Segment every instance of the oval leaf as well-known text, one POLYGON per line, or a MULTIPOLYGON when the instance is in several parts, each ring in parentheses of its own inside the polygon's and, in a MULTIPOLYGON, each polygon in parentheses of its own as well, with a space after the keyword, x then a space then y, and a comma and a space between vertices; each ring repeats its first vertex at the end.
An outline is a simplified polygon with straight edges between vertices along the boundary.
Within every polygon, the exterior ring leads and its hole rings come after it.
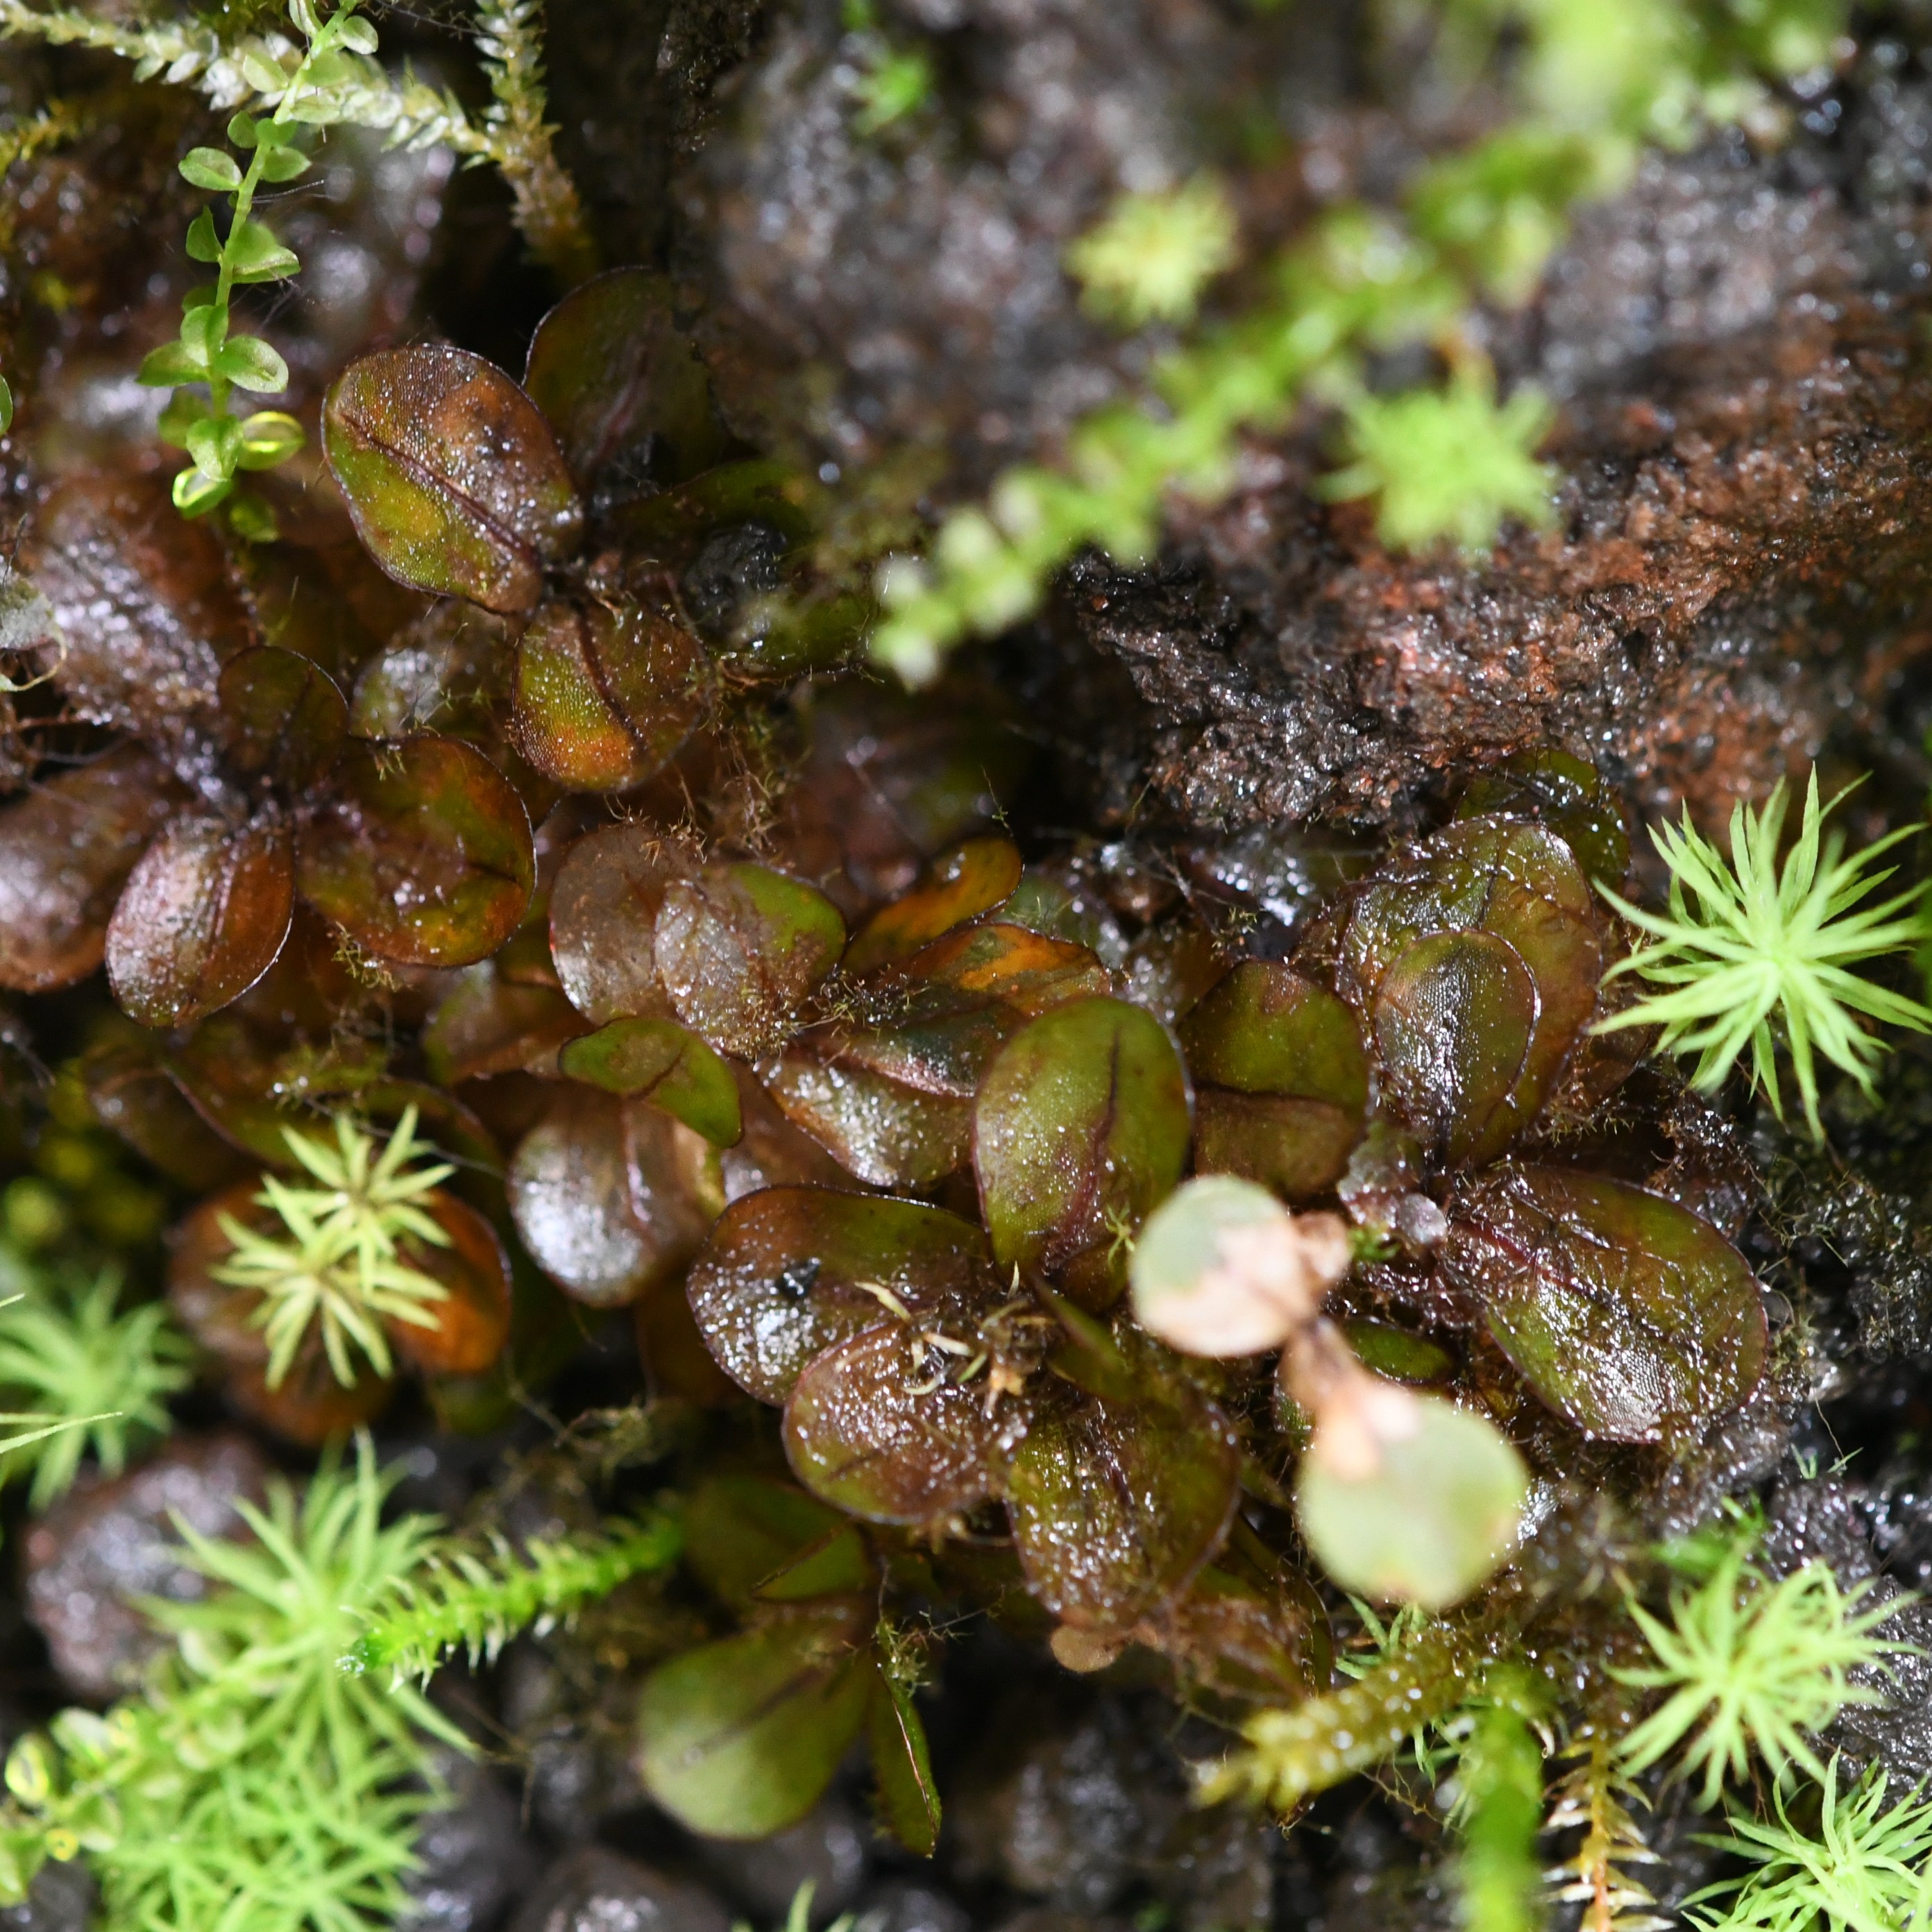
POLYGON ((1173 1403, 1157 1400, 1125 1409, 1089 1397, 1036 1422, 1016 1454, 1007 1483, 1007 1503, 1020 1561, 1033 1594, 1063 1622, 1085 1630, 1125 1630, 1184 1591, 1219 1546, 1234 1508, 1238 1460, 1231 1431, 1218 1412, 1204 1402, 1173 1403))
POLYGON ((646 825, 634 823, 607 826, 589 834, 572 846, 552 888, 550 914, 550 951, 561 988, 575 1007, 596 1024, 626 1016, 669 1017, 670 1005, 656 968, 655 925, 666 889, 676 874, 664 839, 646 825))
POLYGON ((582 509, 551 429, 518 384, 482 357, 448 346, 420 346, 380 352, 353 363, 327 392, 322 418, 324 452, 364 546, 389 574, 418 590, 464 597, 490 610, 512 614, 534 609, 541 596, 544 569, 574 554, 581 538, 582 509))
POLYGON ((1016 847, 1004 838, 969 839, 935 862, 931 878, 922 886, 878 911, 854 938, 842 962, 848 973, 860 974, 906 958, 950 929, 998 906, 1010 896, 1019 882, 1023 862, 1016 847))
POLYGON ((284 821, 268 818, 236 830, 215 819, 176 820, 148 850, 128 880, 108 928, 105 958, 110 987, 123 1010, 142 1024, 161 1029, 187 1025, 236 999, 266 972, 278 956, 290 930, 295 899, 292 841, 284 821))
POLYGON ((985 1390, 976 1383, 956 1384, 903 1323, 871 1327, 818 1354, 804 1367, 787 1402, 783 1427, 786 1453, 795 1473, 811 1492, 850 1514, 878 1522, 936 1526, 991 1496, 1006 1442, 1001 1426, 988 1412, 985 1390))
POLYGON ((242 777, 263 777, 290 794, 301 794, 325 775, 338 756, 347 731, 348 708, 340 689, 320 667, 298 653, 272 646, 260 646, 241 653, 223 669, 218 689, 224 748, 231 767, 242 777))
POLYGON ((462 1202, 438 1193, 424 1204, 450 1241, 446 1248, 418 1243, 410 1252, 410 1263, 448 1290, 446 1299, 424 1305, 430 1326, 397 1322, 388 1325, 388 1336, 399 1355, 429 1374, 478 1376, 496 1364, 510 1340, 512 1294, 507 1259, 494 1229, 482 1216, 462 1202))
POLYGON ((562 1073, 611 1093, 652 1101, 717 1147, 731 1147, 742 1135, 742 1118, 736 1078, 729 1066, 700 1037, 673 1021, 645 1018, 619 1019, 565 1046, 558 1058, 562 1073))
POLYGON ((974 1109, 974 1154, 982 1208, 996 1259, 1004 1268, 1017 1264, 1060 1277, 1076 1297, 1098 1306, 1111 1299, 1124 1282, 1126 1240, 1180 1180, 1189 1143, 1189 1095, 1180 1059, 1166 1030, 1144 1010, 1112 998, 1088 998, 1058 1006, 1028 1024, 1006 1044, 989 1070, 974 1109))
POLYGON ((303 897, 372 952, 404 964, 448 967, 468 964, 492 952, 515 932, 533 890, 536 868, 528 818, 519 795, 482 754, 458 741, 425 734, 382 752, 357 743, 344 756, 332 796, 302 832, 298 875, 303 897))
POLYGON ((873 1672, 868 1652, 860 1648, 870 1622, 864 1606, 843 1601, 777 1612, 762 1627, 686 1652, 655 1670, 644 1683, 640 1711, 640 1767, 646 1787, 659 1804, 688 1828, 709 1837, 738 1840, 760 1839, 797 1822, 814 1807, 863 1723, 873 1672))
POLYGON ((506 976, 503 952, 464 970, 424 1028, 421 1045, 431 1076, 441 1084, 452 1085, 467 1079, 520 1070, 542 1072, 554 1069, 560 1049, 584 1031, 584 1021, 559 992, 544 985, 518 983, 506 976))
POLYGON ((153 834, 181 802, 182 789, 157 760, 139 746, 126 744, 85 766, 59 772, 0 812, 0 986, 20 992, 44 992, 80 980, 100 964, 105 951, 109 922, 123 884, 153 834))
POLYGON ((971 1111, 966 1100, 916 1090, 861 1066, 848 1066, 796 1050, 760 1068, 764 1085, 788 1119, 820 1143, 854 1177, 869 1185, 890 1190, 926 1190, 965 1166, 971 1149, 971 1111))
POLYGON ((1622 1182, 1565 1169, 1514 1165, 1486 1178, 1457 1204, 1442 1260, 1453 1280, 1480 1300, 1490 1331, 1536 1394, 1582 1430, 1616 1442, 1683 1440, 1739 1405, 1757 1384, 1766 1362, 1767 1325, 1759 1287, 1743 1257, 1706 1221, 1664 1197, 1622 1182))
POLYGON ((614 608, 552 600, 540 608, 518 643, 513 670, 512 734, 519 751, 536 770, 570 790, 613 793, 635 786, 662 767, 686 741, 703 712, 704 657, 697 638, 683 627, 628 604, 614 608))
POLYGON ((711 866, 694 880, 677 881, 667 889, 654 926, 658 971, 680 1016, 721 1052, 750 1058, 783 1036, 791 1012, 836 964, 846 940, 843 921, 828 898, 808 885, 764 866, 744 862, 711 866))
POLYGON ((924 1204, 799 1186, 775 1186, 735 1201, 719 1219, 689 1272, 688 1292, 694 1314, 714 1358, 739 1385, 762 1401, 782 1405, 806 1364, 824 1349, 892 1317, 876 1290, 884 1290, 912 1312, 937 1312, 976 1293, 988 1258, 984 1235, 968 1221, 924 1204))

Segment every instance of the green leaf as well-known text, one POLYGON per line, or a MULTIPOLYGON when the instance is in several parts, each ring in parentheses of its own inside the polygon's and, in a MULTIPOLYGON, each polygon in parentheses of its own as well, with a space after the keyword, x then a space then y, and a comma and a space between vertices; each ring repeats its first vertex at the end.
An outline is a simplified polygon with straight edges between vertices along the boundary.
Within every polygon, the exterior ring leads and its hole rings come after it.
POLYGON ((263 154, 260 172, 262 180, 279 184, 301 177, 311 166, 310 158, 296 148, 289 146, 279 146, 268 148, 263 154))
POLYGON ((910 1690, 880 1670, 874 1682, 868 1712, 868 1742, 882 1822, 905 1848, 920 1857, 930 1857, 935 1849, 941 1822, 940 1801, 932 1772, 926 1733, 910 1690))
POLYGON ((231 230, 224 255, 233 282, 254 284, 286 279, 299 270, 299 260, 264 224, 250 218, 231 230))
POLYGON ((340 22, 337 31, 340 43, 357 52, 371 57, 377 52, 379 44, 377 33, 372 23, 361 17, 354 17, 340 22))
POLYGON ((858 1648, 865 1631, 860 1607, 842 1603, 776 1612, 766 1625, 686 1652, 652 1672, 644 1686, 640 1713, 640 1768, 646 1787, 659 1804, 688 1828, 710 1837, 741 1840, 764 1838, 802 1819, 818 1801, 865 1720, 874 1671, 869 1657, 858 1648))
POLYGON ((231 117, 226 128, 227 138, 234 146, 244 151, 251 150, 256 146, 258 137, 258 126, 255 118, 244 112, 239 112, 231 117))
POLYGON ((171 388, 205 380, 207 372, 205 360, 187 343, 178 340, 164 344, 149 352, 140 365, 137 380, 145 386, 171 388))
POLYGON ((242 448, 241 426, 235 418, 224 414, 206 416, 188 429, 185 440, 188 452, 205 476, 224 481, 232 477, 242 448))
POLYGON ((14 414, 14 400, 10 386, 4 378, 0 378, 0 436, 4 436, 11 429, 14 414))
POLYGON ((223 150, 205 146, 191 148, 178 165, 181 176, 193 186, 212 191, 232 193, 242 185, 242 171, 232 157, 223 150))
POLYGON ((736 1082, 728 1065, 697 1034, 670 1020, 624 1018, 563 1046, 559 1058, 560 1069, 567 1077, 584 1080, 607 1091, 647 1098, 718 1148, 734 1146, 743 1131, 736 1082))
POLYGON ((256 48, 249 46, 242 54, 239 63, 244 79, 258 92, 271 96, 278 96, 287 86, 289 76, 281 67, 256 48))
POLYGON ((212 372, 242 388, 257 393, 273 394, 287 389, 290 379, 287 364, 278 352, 259 338, 242 336, 226 341, 212 357, 212 372))
POLYGON ((253 542, 266 543, 275 542, 280 536, 279 524, 271 506, 254 492, 237 489, 229 500, 228 520, 236 534, 253 542))
POLYGON ((207 397, 187 388, 178 388, 157 418, 157 432, 161 440, 176 448, 186 448, 188 430, 210 412, 211 406, 207 397))
POLYGON ((221 258, 221 245, 216 231, 212 210, 203 208, 191 222, 186 240, 186 250, 191 260, 212 263, 218 262, 221 258))
POLYGON ((198 357, 205 369, 226 339, 229 319, 226 307, 216 304, 212 298, 208 302, 184 311, 179 339, 191 354, 198 357))
POLYGON ((296 418, 283 412, 265 411, 251 414, 239 423, 241 446, 237 465, 247 470, 261 470, 275 466, 300 451, 305 443, 305 434, 296 418))
POLYGON ((172 500, 177 509, 190 518, 203 514, 218 505, 233 489, 232 480, 208 476, 197 466, 180 470, 174 478, 171 490, 172 500))
POLYGON ((1297 1520, 1313 1554, 1340 1587, 1380 1600, 1413 1602, 1437 1610, 1459 1601, 1489 1577, 1514 1543, 1527 1484, 1527 1473, 1515 1450, 1490 1420, 1435 1396, 1413 1396, 1414 1427, 1406 1436, 1379 1438, 1380 1458, 1365 1469, 1324 1454, 1321 1432, 1303 1460, 1296 1486, 1297 1520))

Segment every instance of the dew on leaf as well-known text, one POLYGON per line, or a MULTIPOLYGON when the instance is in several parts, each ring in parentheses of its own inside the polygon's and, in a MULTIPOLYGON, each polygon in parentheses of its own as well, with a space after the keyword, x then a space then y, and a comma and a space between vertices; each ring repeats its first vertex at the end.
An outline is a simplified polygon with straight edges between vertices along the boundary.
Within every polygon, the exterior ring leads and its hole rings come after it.
POLYGON ((1360 1132, 1368 1096, 1367 1061, 1353 1015, 1343 1001, 1286 966, 1250 960, 1237 966, 1186 1015, 1178 1030, 1196 1088, 1195 1166, 1198 1172, 1238 1174, 1295 1200, 1321 1192, 1339 1179, 1360 1132))
POLYGON ((687 1292, 701 1331, 717 1360, 741 1387, 764 1402, 783 1404, 806 1364, 823 1350, 860 1331, 894 1319, 881 1290, 915 1314, 933 1312, 978 1294, 988 1258, 985 1235, 970 1222, 925 1204, 803 1186, 772 1186, 733 1202, 717 1222, 690 1271, 687 1292))
POLYGON ((1482 1178, 1454 1204, 1442 1263, 1454 1282, 1480 1300, 1490 1332, 1538 1395, 1575 1426, 1595 1436, 1630 1442, 1684 1441, 1741 1403, 1756 1385, 1766 1360, 1766 1320, 1758 1286, 1742 1256, 1704 1220, 1662 1196, 1611 1178, 1545 1166, 1508 1166, 1482 1178))
POLYGON ((295 892, 292 844, 286 821, 272 814, 236 828, 218 819, 198 817, 175 820, 143 855, 127 882, 108 928, 105 956, 110 986, 122 1010, 142 1024, 160 1029, 188 1025, 232 1001, 262 976, 279 952, 290 929, 295 892))
POLYGON ((875 913, 853 939, 842 963, 847 973, 856 975, 905 959, 952 928, 996 908, 1012 892, 1021 877, 1022 862, 1018 850, 1006 838, 986 837, 965 841, 937 860, 926 882, 875 913))
POLYGON ((350 365, 328 391, 322 411, 323 450, 365 548, 390 575, 417 590, 465 598, 490 610, 513 614, 534 609, 542 593, 544 568, 573 555, 580 539, 583 512, 554 434, 539 411, 515 382, 480 356, 451 346, 422 345, 376 352, 350 365))
POLYGON ((1034 1018, 1009 1041, 989 1069, 975 1106, 974 1156, 983 1217, 998 1262, 1036 1269, 1061 1280, 1077 1299, 1102 1306, 1125 1282, 1126 1240, 1179 1180, 1186 1156, 1190 1130, 1188 1088, 1179 1055, 1166 1028, 1142 1008, 1104 997, 1070 1002, 1034 1018))
POLYGON ((824 1147, 848 1173, 868 1185, 890 1190, 925 1191, 965 1166, 971 1153, 972 1112, 968 1100, 912 1087, 866 1067, 818 1057, 802 1042, 758 1069, 766 1089, 790 1120, 824 1147))
POLYGON ((377 956, 409 964, 460 967, 487 956, 514 932, 531 896, 536 872, 528 815, 515 790, 482 754, 454 740, 424 734, 383 752, 358 744, 344 756, 329 797, 303 831, 298 848, 298 885, 305 899, 377 956))
POLYGON ((326 774, 341 748, 347 725, 347 704, 334 681, 319 666, 291 651, 266 644, 244 652, 224 668, 218 687, 222 740, 230 768, 242 778, 262 778, 291 796, 299 795, 326 774))
POLYGON ((669 1017, 671 1004, 658 974, 654 932, 666 888, 677 874, 673 856, 662 836, 642 824, 619 824, 594 830, 571 847, 551 890, 550 918, 550 949, 560 985, 574 1006, 596 1025, 622 1017, 669 1017))

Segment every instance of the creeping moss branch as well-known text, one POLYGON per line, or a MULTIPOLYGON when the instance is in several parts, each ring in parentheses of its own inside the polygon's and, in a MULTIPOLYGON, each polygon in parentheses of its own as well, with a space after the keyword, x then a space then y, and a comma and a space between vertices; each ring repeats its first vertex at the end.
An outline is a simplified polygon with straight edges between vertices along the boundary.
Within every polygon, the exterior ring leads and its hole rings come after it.
POLYGON ((664 1569, 675 1560, 681 1544, 677 1526, 668 1517, 651 1516, 593 1540, 553 1544, 531 1538, 519 1554, 500 1535, 491 1538, 488 1557, 454 1546, 432 1556, 416 1576, 397 1585, 389 1605, 340 1660, 344 1671, 356 1676, 387 1666, 398 1684, 412 1677, 426 1682, 450 1654, 463 1649, 472 1663, 494 1658, 509 1639, 532 1625, 539 1636, 635 1575, 664 1569))

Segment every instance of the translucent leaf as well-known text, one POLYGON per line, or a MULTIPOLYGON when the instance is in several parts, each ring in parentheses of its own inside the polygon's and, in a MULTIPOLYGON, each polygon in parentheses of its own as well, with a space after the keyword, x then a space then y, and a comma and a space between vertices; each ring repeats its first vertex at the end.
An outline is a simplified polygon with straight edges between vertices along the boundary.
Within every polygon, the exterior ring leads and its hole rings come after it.
POLYGON ((1221 1543, 1236 1502, 1238 1454, 1226 1421, 1204 1401, 1154 1400, 1128 1409, 1087 1396, 1038 1419, 1016 1454, 1007 1483, 1007 1503, 1019 1558, 1031 1592, 1059 1620, 1078 1629, 1126 1630, 1184 1591, 1221 1543))
POLYGON ((669 1017, 671 1004, 658 975, 654 932, 665 890, 677 873, 674 856, 662 836, 645 824, 630 823, 601 826, 572 844, 558 874, 550 896, 550 948, 560 984, 577 1009, 596 1024, 628 1016, 669 1017))
POLYGON ((102 962, 110 916, 125 880, 154 834, 181 806, 184 794, 170 774, 146 750, 132 744, 119 746, 88 764, 56 772, 20 800, 0 808, 0 986, 21 992, 46 992, 83 978, 102 962))
POLYGON ((178 164, 180 173, 191 185, 211 191, 230 192, 241 186, 242 170, 232 157, 224 151, 206 146, 191 148, 178 164))
POLYGON ((916 1856, 930 1858, 936 1848, 942 1817, 940 1799, 932 1771, 926 1732, 909 1689, 894 1681, 881 1669, 873 1681, 868 1712, 868 1738, 881 1821, 901 1845, 916 1856))
POLYGON ((364 544, 386 572, 414 588, 466 597, 493 610, 520 614, 538 604, 546 568, 574 554, 581 536, 582 510, 550 427, 516 383, 482 358, 451 347, 423 346, 378 352, 354 363, 328 391, 323 411, 323 448, 364 544))
POLYGON ((1442 1263, 1454 1282, 1480 1299, 1490 1332, 1538 1395, 1581 1430, 1616 1442, 1687 1440, 1743 1401, 1758 1384, 1766 1358, 1766 1322, 1759 1287, 1743 1257, 1706 1221, 1664 1197, 1622 1182, 1570 1169, 1510 1165, 1484 1178, 1457 1202, 1442 1263))
MULTIPOLYGON (((234 283, 250 284, 285 279, 296 274, 301 266, 298 258, 266 224, 250 217, 235 225, 228 238, 224 254, 234 283)), ((266 386, 280 388, 286 383, 266 386)))
POLYGON ((905 959, 949 930, 1000 904, 1018 886, 1022 867, 1020 854, 1010 841, 998 837, 968 840, 936 861, 931 876, 922 886, 875 913, 851 941, 842 964, 848 974, 857 974, 905 959))
POLYGON ((526 391, 553 425, 572 472, 586 492, 606 467, 628 452, 648 448, 650 480, 661 485, 678 484, 719 462, 730 446, 712 408, 709 376, 687 334, 676 326, 674 288, 668 278, 638 268, 623 268, 599 275, 579 286, 544 316, 532 338, 524 380, 526 391))
POLYGON ((993 1494, 1005 1444, 1001 1425, 989 1412, 984 1388, 938 1372, 906 1324, 890 1323, 866 1330, 816 1354, 800 1374, 785 1406, 784 1433, 786 1452, 795 1474, 812 1492, 850 1514, 878 1522, 937 1526, 993 1494))
POLYGON ((1555 748, 1546 747, 1511 756, 1473 778, 1456 805, 1458 819, 1493 814, 1537 817, 1544 821, 1569 848, 1589 878, 1614 887, 1621 886, 1628 869, 1629 841, 1620 813, 1593 765, 1555 748))
POLYGON ((830 902, 815 889, 768 867, 743 862, 712 865, 694 879, 678 880, 667 889, 654 924, 657 971, 680 1018, 722 1052, 751 1058, 782 1036, 795 1008, 836 963, 846 939, 843 922, 830 902))
MULTIPOLYGON (((269 344, 257 338, 244 336, 231 338, 212 353, 209 363, 212 372, 243 388, 257 393, 278 394, 290 387, 290 374, 284 359, 269 344)), ((295 273, 293 256, 288 257, 290 266, 280 272, 284 274, 295 273)))
POLYGON ((304 898, 378 956, 412 964, 457 967, 488 956, 517 928, 534 887, 534 857, 527 817, 519 796, 482 754, 457 741, 424 734, 381 752, 352 744, 337 770, 332 794, 303 830, 298 877, 304 898))
POLYGON ((512 736, 525 758, 544 775, 572 790, 605 793, 628 789, 662 767, 688 736, 707 705, 706 661, 697 638, 683 627, 628 603, 615 608, 551 599, 540 608, 518 642, 512 674, 512 736))
POLYGON ((1294 1199, 1321 1193, 1340 1178, 1360 1131, 1368 1095, 1367 1060, 1353 1015, 1343 1001, 1284 965, 1250 960, 1234 968, 1186 1015, 1178 1031, 1196 1084, 1195 1166, 1198 1172, 1238 1174, 1294 1199))
POLYGON ((286 822, 271 814, 238 829, 208 817, 178 819, 170 824, 134 869, 109 926, 105 956, 110 988, 123 1010, 142 1024, 161 1029, 188 1025, 238 998, 266 972, 280 951, 290 928, 295 892, 292 844, 286 822))
POLYGON ((975 1158, 982 1209, 996 1258, 1004 1268, 1017 1263, 1060 1278, 1078 1299, 1101 1306, 1124 1284, 1126 1239, 1180 1179, 1189 1142, 1189 1093, 1180 1057, 1165 1028, 1142 1008, 1110 998, 1089 998, 1054 1007, 1015 1034, 992 1065, 975 1105, 975 1158))
POLYGON ((292 797, 302 794, 328 770, 343 746, 348 710, 340 690, 326 673, 306 656, 267 644, 243 652, 224 668, 218 689, 224 745, 230 767, 240 776, 266 778, 292 797))
POLYGON ((743 1130, 736 1081, 729 1066, 697 1034, 670 1020, 623 1018, 565 1046, 558 1060, 562 1073, 613 1093, 650 1100, 716 1146, 728 1147, 736 1143, 743 1130))
POLYGON ((968 1221, 923 1204, 801 1186, 776 1186, 735 1200, 719 1219, 690 1270, 687 1287, 692 1310, 714 1358, 741 1387, 764 1402, 783 1404, 803 1367, 816 1354, 854 1334, 895 1319, 880 1290, 914 1313, 934 1313, 981 1296, 988 1257, 984 1234, 968 1221))
POLYGON ((864 1604, 842 1602, 773 1612, 761 1627, 685 1652, 652 1671, 644 1685, 639 1718, 640 1763, 645 1786, 659 1805, 688 1828, 712 1838, 742 1840, 765 1838, 803 1817, 817 1803, 864 1722, 873 1671, 864 1643, 870 1621, 864 1604))
POLYGON ((1378 1466, 1366 1472, 1337 1471, 1320 1454, 1320 1438, 1302 1458, 1295 1490, 1298 1521, 1316 1558, 1340 1587, 1381 1601, 1412 1602, 1436 1611, 1459 1601, 1487 1580, 1515 1544, 1528 1479, 1520 1456, 1491 1422, 1438 1398, 1416 1396, 1414 1432, 1384 1444, 1378 1466))

